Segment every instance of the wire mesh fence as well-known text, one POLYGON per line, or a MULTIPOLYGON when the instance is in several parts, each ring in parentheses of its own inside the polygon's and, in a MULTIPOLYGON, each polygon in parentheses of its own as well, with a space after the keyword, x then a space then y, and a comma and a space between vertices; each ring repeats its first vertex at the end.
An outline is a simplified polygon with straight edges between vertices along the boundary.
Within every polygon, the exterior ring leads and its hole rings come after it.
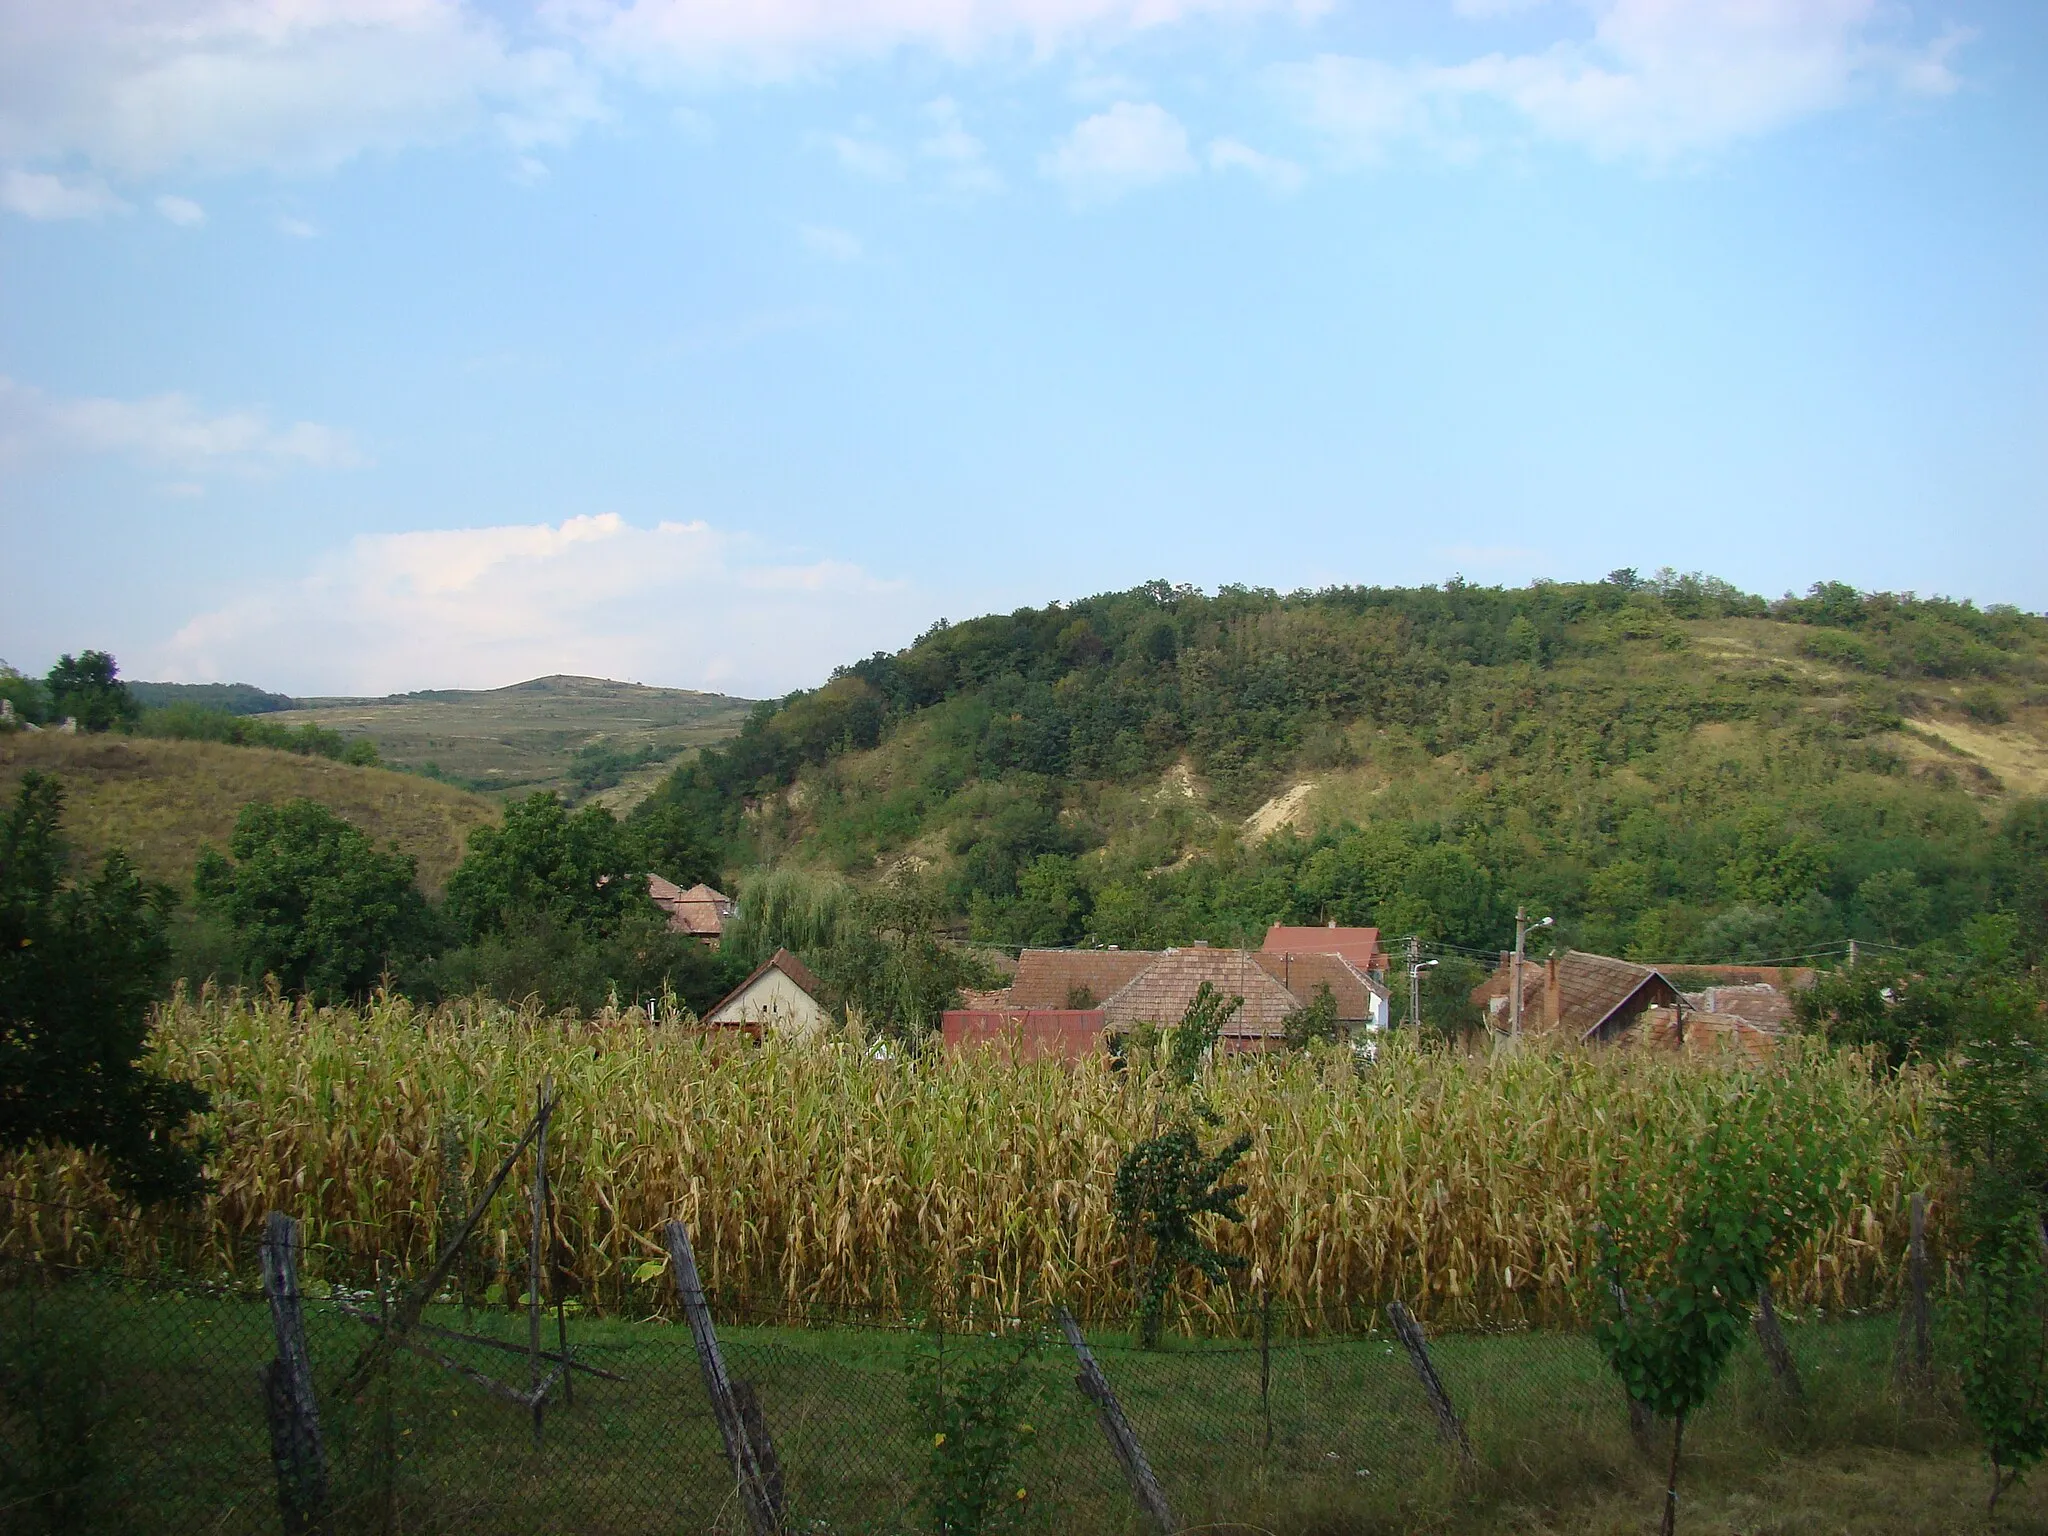
MULTIPOLYGON (((12 1531, 279 1532, 748 1532, 750 1524, 692 1332, 676 1321, 567 1314, 538 1320, 514 1298, 468 1308, 446 1290, 366 1373, 361 1367, 412 1277, 388 1276, 380 1289, 309 1281, 300 1308, 324 1462, 321 1518, 298 1526, 280 1498, 280 1453, 265 1374, 280 1348, 276 1311, 254 1256, 209 1281, 160 1270, 71 1269, 0 1257, 0 1526, 12 1531)), ((1392 1333, 1311 1334, 1281 1310, 1249 1303, 1214 1337, 1171 1336, 1150 1350, 1121 1334, 1097 1333, 1088 1342, 1179 1526, 1232 1523, 1282 1531, 1329 1519, 1441 1508, 1465 1479, 1569 1476, 1634 1455, 1626 1398, 1589 1336, 1562 1332, 1438 1335, 1427 1349, 1472 1447, 1469 1467, 1445 1434, 1408 1353, 1392 1333)), ((1052 1314, 1006 1319, 978 1332, 944 1332, 907 1320, 758 1298, 713 1298, 724 1367, 771 1455, 779 1528, 792 1533, 1152 1530, 1052 1314)), ((1903 1442, 1923 1409, 1893 1387, 1898 1319, 1875 1316, 1787 1323, 1805 1402, 1795 1412, 1754 1341, 1746 1341, 1688 1440, 1701 1454, 1743 1455, 1778 1436, 1822 1434, 1903 1442)))

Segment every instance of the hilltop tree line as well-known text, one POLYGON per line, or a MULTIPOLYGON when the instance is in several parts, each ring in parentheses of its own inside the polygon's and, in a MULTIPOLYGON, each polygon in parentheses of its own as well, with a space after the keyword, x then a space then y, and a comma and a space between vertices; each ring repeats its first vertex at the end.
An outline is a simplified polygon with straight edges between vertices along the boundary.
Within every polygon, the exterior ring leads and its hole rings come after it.
POLYGON ((1617 571, 1599 583, 1276 593, 1229 587, 1214 595, 1164 584, 934 628, 905 650, 844 667, 826 685, 759 706, 735 739, 681 767, 656 795, 712 834, 727 868, 794 860, 863 878, 904 864, 929 866, 941 908, 973 936, 1008 944, 1253 942, 1272 921, 1359 923, 1479 952, 1503 945, 1518 903, 1558 918, 1558 943, 1665 962, 1763 961, 1858 940, 1906 947, 1957 934, 1979 914, 2016 911, 2037 951, 2042 807, 1985 798, 1987 770, 1913 729, 1932 710, 1990 727, 2048 682, 2048 621, 2014 610, 1823 585, 1771 604, 1709 577, 1617 571), (1350 822, 1248 843, 1237 819, 1279 788, 1359 770, 1385 783, 1350 822), (1788 657, 1749 667, 1702 665, 1688 622, 1766 625, 1788 657))
POLYGON ((69 720, 77 731, 94 734, 113 731, 161 739, 192 740, 268 748, 362 766, 379 766, 378 750, 368 738, 349 738, 308 721, 294 728, 262 719, 260 715, 291 701, 237 685, 188 690, 207 699, 175 699, 158 706, 145 706, 135 689, 119 677, 116 659, 106 652, 87 649, 76 657, 66 653, 40 681, 0 664, 0 698, 11 704, 15 720, 43 728, 69 720))

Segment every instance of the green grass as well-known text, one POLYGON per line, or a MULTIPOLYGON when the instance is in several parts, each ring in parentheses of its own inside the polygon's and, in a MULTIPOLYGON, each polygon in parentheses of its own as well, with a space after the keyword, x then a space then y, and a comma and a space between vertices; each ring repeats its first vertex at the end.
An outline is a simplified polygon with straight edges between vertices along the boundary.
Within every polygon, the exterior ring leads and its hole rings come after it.
POLYGON ((572 762, 579 748, 601 745, 629 752, 652 747, 661 757, 594 797, 621 812, 639 801, 691 750, 725 740, 735 733, 753 702, 728 696, 559 675, 488 691, 441 691, 368 699, 306 699, 297 708, 265 717, 287 727, 306 721, 353 736, 370 736, 386 763, 417 770, 431 764, 455 781, 494 793, 527 793, 542 787, 570 793, 572 762))
MULTIPOLYGON (((1108 1334, 1094 1343, 1184 1527, 1306 1533, 1428 1530, 1635 1531, 1651 1526, 1661 1485, 1629 1438, 1619 1389, 1584 1336, 1529 1334, 1438 1339, 1433 1351, 1483 1464, 1476 1479, 1458 1484, 1405 1358, 1391 1340, 1275 1341, 1263 1396, 1260 1350, 1241 1341, 1176 1341, 1150 1353, 1108 1334)), ((334 1390, 372 1331, 314 1300, 308 1326, 331 1461, 337 1532, 380 1531, 389 1505, 406 1532, 662 1532, 742 1529, 687 1331, 673 1323, 571 1319, 577 1356, 625 1379, 576 1378, 574 1404, 551 1403, 539 1448, 524 1412, 410 1355, 353 1405, 334 1390)), ((257 1372, 273 1352, 267 1311, 259 1301, 69 1287, 0 1297, 0 1335, 59 1342, 74 1365, 101 1354, 113 1368, 100 1410, 91 1530, 271 1532, 277 1519, 257 1372)), ((1925 1532, 1982 1529, 1980 1465, 1947 1405, 1909 1414, 1887 1388, 1890 1318, 1792 1326, 1811 1403, 1789 1408, 1748 1346, 1689 1435, 1683 1530, 1925 1532)), ((791 1532, 880 1532, 921 1530, 919 1485, 930 1443, 905 1394, 905 1352, 933 1347, 932 1336, 873 1328, 722 1328, 730 1374, 756 1385, 784 1470, 791 1532)), ((1033 1362, 1021 1414, 1028 1423, 1003 1530, 1137 1532, 1141 1527, 1062 1348, 1047 1340, 1033 1362)), ((523 1344, 525 1317, 496 1310, 468 1322, 451 1306, 430 1318, 523 1344)), ((438 1345, 523 1388, 526 1360, 475 1346, 438 1345)), ((2048 1498, 2023 1485, 2000 1528, 2048 1530, 2048 1498)), ((953 1365, 1009 1344, 952 1336, 944 1344, 953 1365)), ((20 1399, 0 1409, 0 1446, 24 1444, 20 1399)))
POLYGON ((184 889, 203 845, 224 847, 240 809, 250 801, 310 798, 329 807, 382 845, 393 841, 418 860, 421 885, 437 893, 462 855, 467 833, 499 816, 495 804, 466 790, 409 775, 266 749, 109 735, 0 734, 0 793, 10 797, 24 772, 36 769, 59 777, 66 790, 64 833, 81 860, 94 862, 107 848, 123 848, 144 874, 184 889))

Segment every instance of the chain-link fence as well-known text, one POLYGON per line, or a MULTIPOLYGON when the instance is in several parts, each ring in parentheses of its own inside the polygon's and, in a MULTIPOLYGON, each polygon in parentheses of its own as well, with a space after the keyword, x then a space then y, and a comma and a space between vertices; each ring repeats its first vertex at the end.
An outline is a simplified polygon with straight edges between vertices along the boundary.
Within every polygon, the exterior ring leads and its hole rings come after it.
MULTIPOLYGON (((60 1269, 22 1258, 0 1259, 0 1527, 10 1531, 278 1532, 747 1532, 749 1521, 692 1331, 680 1321, 530 1312, 513 1299, 467 1309, 446 1293, 394 1342, 389 1329, 407 1287, 395 1276, 367 1292, 307 1281, 299 1305, 319 1446, 319 1508, 294 1507, 271 1370, 281 1351, 276 1300, 253 1253, 230 1280, 60 1269)), ((1570 1333, 1459 1334, 1429 1340, 1428 1356, 1470 1444, 1470 1462, 1443 1426, 1408 1351, 1392 1331, 1336 1339, 1299 1333, 1286 1313, 1249 1299, 1226 1337, 1170 1336, 1156 1349, 1105 1333, 1087 1341, 1178 1527, 1227 1522, 1281 1531, 1335 1519, 1427 1515, 1479 1481, 1521 1486, 1581 1479, 1637 1455, 1625 1396, 1589 1337, 1570 1333)), ((781 1530, 793 1532, 1140 1531, 1152 1529, 1097 1403, 1076 1386, 1081 1366, 1050 1312, 968 1334, 754 1298, 711 1298, 725 1370, 766 1455, 781 1530)), ((1696 1455, 1740 1457, 1787 1436, 1902 1444, 1940 1412, 1940 1380, 1905 1394, 1895 1388, 1896 1317, 1787 1322, 1802 1397, 1797 1407, 1750 1339, 1687 1437, 1696 1455)))

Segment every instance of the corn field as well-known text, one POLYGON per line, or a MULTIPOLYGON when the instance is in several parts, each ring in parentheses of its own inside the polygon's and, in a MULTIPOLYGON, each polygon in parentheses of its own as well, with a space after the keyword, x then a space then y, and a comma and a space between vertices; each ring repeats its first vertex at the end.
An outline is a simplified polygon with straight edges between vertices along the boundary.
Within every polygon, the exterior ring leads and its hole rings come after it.
MULTIPOLYGON (((423 1270, 451 1204, 443 1184, 465 1161, 480 1184, 527 1124, 544 1074, 560 1092, 548 1157, 582 1303, 630 1315, 667 1308, 658 1227, 673 1215, 688 1221, 707 1285, 719 1294, 974 1318, 1054 1298, 1097 1320, 1128 1316, 1130 1254, 1110 1211, 1113 1175, 1126 1150, 1175 1114, 1175 1089, 1141 1065, 1018 1063, 993 1055, 887 1057, 852 1034, 817 1046, 751 1045, 648 1024, 636 1010, 577 1021, 472 1002, 430 1010, 393 998, 356 1011, 212 991, 163 1006, 152 1043, 157 1065, 210 1091, 215 1193, 175 1225, 178 1262, 227 1269, 244 1263, 267 1210, 298 1215, 320 1264, 366 1276, 376 1258, 423 1270)), ((1840 1215, 1776 1280, 1781 1306, 1839 1310, 1886 1304, 1902 1257, 1907 1192, 1934 1189, 1938 1246, 1943 1173, 1929 1135, 1930 1077, 1874 1075, 1861 1057, 1787 1048, 1769 1069, 1627 1052, 1472 1056, 1396 1043, 1367 1067, 1340 1049, 1213 1062, 1197 1088, 1221 1120, 1211 1137, 1254 1131, 1253 1149, 1233 1175, 1249 1185, 1244 1222, 1217 1239, 1250 1261, 1238 1278, 1315 1325, 1346 1326, 1398 1296, 1439 1327, 1562 1322, 1587 1308, 1596 1188, 1627 1173, 1645 1127, 1680 1137, 1730 1091, 1762 1091, 1792 1073, 1822 1097, 1846 1156, 1840 1215)), ((0 1160, 0 1251, 70 1261, 171 1257, 173 1222, 123 1211, 85 1155, 50 1150, 0 1160)), ((527 1239, 523 1173, 510 1180, 483 1227, 484 1246, 517 1272, 527 1239)), ((1233 1299, 1197 1285, 1186 1297, 1191 1321, 1230 1313, 1233 1299)))

